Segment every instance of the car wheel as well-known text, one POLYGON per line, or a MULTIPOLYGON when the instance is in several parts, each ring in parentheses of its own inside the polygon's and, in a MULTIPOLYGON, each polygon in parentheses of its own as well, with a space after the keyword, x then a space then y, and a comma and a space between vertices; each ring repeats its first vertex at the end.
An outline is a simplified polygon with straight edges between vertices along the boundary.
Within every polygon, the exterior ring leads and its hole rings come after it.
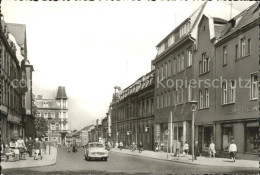
POLYGON ((104 158, 104 161, 107 161, 107 158, 104 158))

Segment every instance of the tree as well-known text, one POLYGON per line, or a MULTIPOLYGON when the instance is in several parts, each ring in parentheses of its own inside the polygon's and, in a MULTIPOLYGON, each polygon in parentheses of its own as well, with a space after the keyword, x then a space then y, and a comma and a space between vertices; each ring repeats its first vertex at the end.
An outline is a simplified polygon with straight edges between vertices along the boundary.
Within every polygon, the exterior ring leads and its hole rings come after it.
POLYGON ((48 128, 48 120, 42 117, 36 117, 35 120, 34 125, 35 129, 34 127, 35 131, 35 137, 42 138, 40 137, 45 137, 47 136, 48 128))

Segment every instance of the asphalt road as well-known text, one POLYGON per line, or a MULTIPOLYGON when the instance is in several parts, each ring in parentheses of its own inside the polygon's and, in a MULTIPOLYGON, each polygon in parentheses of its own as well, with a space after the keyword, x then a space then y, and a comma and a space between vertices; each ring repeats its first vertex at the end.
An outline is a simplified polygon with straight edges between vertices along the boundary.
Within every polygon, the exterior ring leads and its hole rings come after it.
POLYGON ((25 169, 7 170, 3 170, 3 174, 77 174, 92 174, 90 175, 99 174, 135 174, 139 173, 144 174, 221 174, 225 173, 230 174, 258 174, 258 169, 243 168, 227 167, 222 167, 206 166, 186 164, 159 160, 139 157, 117 153, 111 152, 108 161, 88 161, 84 160, 83 153, 83 149, 79 149, 79 152, 75 153, 67 153, 65 149, 60 148, 58 151, 57 161, 56 165, 52 166, 32 168, 25 169))

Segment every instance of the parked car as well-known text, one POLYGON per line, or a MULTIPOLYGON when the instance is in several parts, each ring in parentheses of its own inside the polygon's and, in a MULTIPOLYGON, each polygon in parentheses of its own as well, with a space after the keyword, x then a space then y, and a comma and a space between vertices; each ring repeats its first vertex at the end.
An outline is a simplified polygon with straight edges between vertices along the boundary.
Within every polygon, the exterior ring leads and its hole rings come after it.
POLYGON ((92 143, 88 143, 86 146, 84 153, 85 160, 95 159, 99 159, 107 161, 107 160, 109 156, 109 151, 106 150, 104 145, 102 143, 96 142, 90 142, 92 143))

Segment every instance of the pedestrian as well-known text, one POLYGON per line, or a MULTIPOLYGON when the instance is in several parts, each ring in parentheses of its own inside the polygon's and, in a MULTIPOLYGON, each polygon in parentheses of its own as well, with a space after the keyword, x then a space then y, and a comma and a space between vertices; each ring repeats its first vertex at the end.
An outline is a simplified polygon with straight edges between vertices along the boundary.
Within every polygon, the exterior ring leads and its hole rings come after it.
POLYGON ((158 152, 159 150, 159 143, 158 139, 155 143, 155 152, 158 152))
POLYGON ((198 145, 198 141, 195 141, 194 152, 195 160, 197 160, 197 156, 201 155, 200 154, 198 145))
POLYGON ((180 157, 180 154, 181 144, 179 140, 177 140, 176 145, 176 154, 175 155, 176 157, 180 157))
POLYGON ((19 159, 23 159, 25 155, 24 153, 26 153, 26 147, 24 141, 21 136, 20 136, 17 141, 17 147, 19 150, 19 159))
POLYGON ((32 157, 32 152, 34 143, 33 142, 32 138, 30 137, 29 136, 29 140, 25 143, 27 148, 28 154, 29 152, 29 157, 32 157))
POLYGON ((141 141, 138 146, 139 153, 141 153, 143 150, 143 145, 141 141))
POLYGON ((119 148, 119 143, 117 141, 115 144, 115 148, 119 148))
POLYGON ((119 147, 121 151, 123 147, 123 142, 122 141, 119 143, 119 147))
POLYGON ((44 144, 41 138, 39 139, 40 145, 40 155, 42 156, 44 153, 44 144))
POLYGON ((189 146, 187 141, 186 141, 183 147, 184 153, 184 155, 188 155, 189 150, 189 146))
MULTIPOLYGON (((34 148, 35 154, 34 160, 38 160, 38 157, 41 156, 40 153, 40 143, 38 138, 35 138, 34 148)), ((42 157, 41 158, 42 160, 42 157)))
POLYGON ((229 147, 229 151, 231 158, 233 161, 234 163, 236 158, 237 147, 234 140, 232 140, 230 146, 229 147))
POLYGON ((213 143, 213 140, 209 146, 209 157, 211 157, 215 158, 215 153, 216 153, 214 141, 213 143))
POLYGON ((15 155, 14 160, 19 160, 19 152, 18 145, 15 139, 13 138, 12 137, 10 144, 11 151, 13 151, 15 155))

